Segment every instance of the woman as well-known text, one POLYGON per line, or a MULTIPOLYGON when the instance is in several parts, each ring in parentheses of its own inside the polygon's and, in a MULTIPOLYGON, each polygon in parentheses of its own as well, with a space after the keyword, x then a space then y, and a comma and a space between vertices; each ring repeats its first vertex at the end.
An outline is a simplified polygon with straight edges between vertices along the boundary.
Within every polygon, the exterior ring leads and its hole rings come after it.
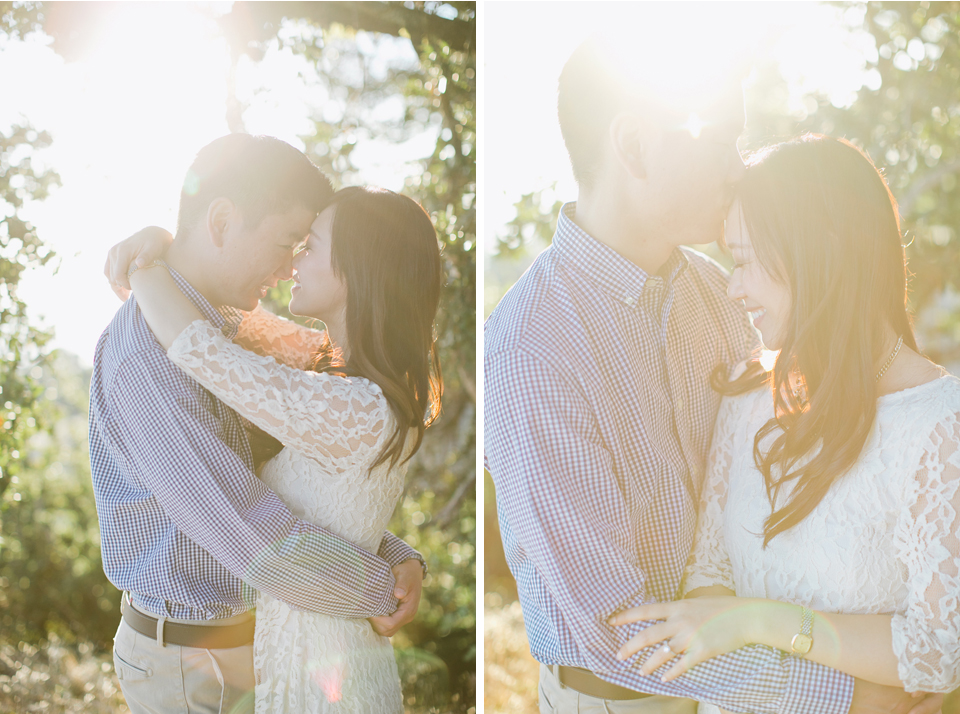
MULTIPOLYGON (((873 682, 919 692, 949 692, 960 684, 960 381, 919 355, 905 304, 906 278, 896 204, 883 179, 866 156, 848 142, 820 136, 808 136, 766 149, 750 164, 726 222, 726 238, 735 260, 728 296, 743 302, 768 349, 780 351, 770 374, 757 361, 715 374, 716 387, 726 396, 718 413, 695 543, 683 582, 687 600, 635 608, 614 617, 614 624, 661 619, 623 646, 621 659, 663 641, 641 668, 649 674, 666 664, 662 678, 671 679, 704 660, 751 643, 766 644, 873 682)), ((701 703, 701 713, 717 709, 701 703)))
MULTIPOLYGON (((237 341, 261 354, 255 354, 228 340, 200 315, 159 262, 132 272, 130 283, 144 317, 174 363, 260 429, 286 445, 262 467, 260 478, 287 503, 294 515, 321 526, 374 552, 402 493, 406 463, 420 445, 425 427, 438 415, 441 385, 433 327, 441 287, 441 266, 435 230, 423 209, 409 198, 381 189, 349 188, 337 193, 331 205, 314 220, 306 246, 295 258, 290 312, 324 321, 326 333, 303 328, 258 309, 244 316, 237 341)), ((390 640, 375 633, 366 620, 346 620, 294 609, 262 592, 258 598, 254 651, 256 712, 403 712, 400 683, 390 640)))

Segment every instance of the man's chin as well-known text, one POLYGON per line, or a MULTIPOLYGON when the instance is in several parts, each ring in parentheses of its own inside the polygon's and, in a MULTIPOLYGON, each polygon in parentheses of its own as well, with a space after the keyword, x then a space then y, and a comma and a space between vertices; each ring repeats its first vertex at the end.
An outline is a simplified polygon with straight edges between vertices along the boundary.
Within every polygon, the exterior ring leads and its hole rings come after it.
POLYGON ((259 294, 255 296, 248 296, 238 297, 232 300, 228 303, 231 307, 248 312, 254 310, 259 304, 260 298, 259 294))

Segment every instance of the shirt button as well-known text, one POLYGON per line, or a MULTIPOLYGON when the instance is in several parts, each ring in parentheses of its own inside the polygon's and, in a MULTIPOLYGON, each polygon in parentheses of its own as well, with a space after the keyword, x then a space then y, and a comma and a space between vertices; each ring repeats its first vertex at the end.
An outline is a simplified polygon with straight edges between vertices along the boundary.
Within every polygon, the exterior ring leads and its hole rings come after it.
POLYGON ((631 297, 626 297, 623 302, 627 305, 632 307, 636 304, 636 300, 634 297, 630 296, 631 297))
POLYGON ((678 399, 677 402, 677 408, 678 410, 682 410, 684 406, 684 400, 682 399, 678 399))

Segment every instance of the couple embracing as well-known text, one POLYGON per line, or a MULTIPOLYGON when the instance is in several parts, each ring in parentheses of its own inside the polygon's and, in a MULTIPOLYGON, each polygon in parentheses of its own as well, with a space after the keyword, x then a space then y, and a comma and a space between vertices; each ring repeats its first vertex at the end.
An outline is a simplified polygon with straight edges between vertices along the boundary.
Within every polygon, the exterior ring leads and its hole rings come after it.
POLYGON ((421 555, 384 529, 402 493, 406 463, 419 447, 425 428, 438 413, 441 385, 433 330, 442 279, 437 237, 430 219, 416 202, 389 191, 356 187, 334 193, 327 178, 300 152, 277 139, 236 134, 220 138, 200 150, 183 183, 176 238, 160 229, 146 229, 112 249, 105 269, 116 291, 127 300, 98 342, 91 388, 90 451, 106 574, 125 593, 113 657, 122 691, 133 712, 403 712, 400 682, 389 636, 413 618, 419 604, 424 565, 421 555), (322 332, 277 317, 258 306, 267 289, 293 276, 290 311, 324 321, 322 332))
POLYGON ((738 712, 815 714, 935 712, 960 680, 960 381, 919 354, 906 304, 906 273, 896 202, 869 157, 845 140, 811 135, 766 148, 744 165, 736 145, 745 120, 739 79, 686 96, 673 85, 667 102, 643 65, 615 56, 612 44, 591 39, 568 60, 559 81, 559 120, 579 190, 578 201, 562 207, 553 242, 499 304, 485 326, 485 460, 494 480, 506 557, 517 584, 532 654, 541 664, 538 705, 545 712, 738 712), (718 240, 732 249, 733 275, 684 245, 718 240), (761 343, 778 354, 771 370, 759 362, 761 343))

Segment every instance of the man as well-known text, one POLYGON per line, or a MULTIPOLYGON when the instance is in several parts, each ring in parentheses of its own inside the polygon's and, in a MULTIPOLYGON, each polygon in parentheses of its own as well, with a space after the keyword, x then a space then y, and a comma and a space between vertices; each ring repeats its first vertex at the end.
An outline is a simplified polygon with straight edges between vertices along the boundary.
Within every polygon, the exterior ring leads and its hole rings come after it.
POLYGON ((560 77, 558 101, 560 125, 579 189, 577 203, 563 206, 553 242, 501 302, 485 325, 485 458, 497 488, 499 516, 506 556, 517 583, 532 654, 541 663, 540 704, 541 712, 695 712, 695 698, 735 711, 834 714, 874 711, 907 711, 915 701, 899 690, 864 683, 817 664, 757 645, 709 661, 669 684, 638 672, 650 649, 623 663, 615 658, 619 648, 649 622, 614 629, 606 620, 624 607, 676 597, 695 526, 697 500, 720 396, 709 385, 712 370, 744 360, 759 343, 744 311, 726 298, 726 276, 715 262, 680 245, 715 241, 743 168, 736 144, 745 120, 739 78, 704 82, 689 76, 642 76, 630 70, 652 66, 636 56, 615 56, 615 40, 594 38, 572 54, 560 77))
MULTIPOLYGON (((263 590, 295 607, 345 618, 369 618, 380 633, 390 635, 414 616, 419 600, 422 575, 421 557, 398 538, 386 533, 377 556, 295 516, 254 475, 251 448, 241 418, 173 365, 146 325, 133 298, 125 303, 98 342, 91 388, 90 427, 91 468, 100 524, 104 568, 109 579, 126 594, 114 650, 118 679, 132 712, 252 711, 254 679, 252 657, 254 589, 263 590)), ((188 173, 181 196, 177 235, 165 257, 172 276, 202 314, 228 336, 235 336, 241 310, 253 310, 267 289, 292 276, 292 254, 333 194, 329 181, 300 151, 272 137, 229 135, 202 148, 188 173)))

